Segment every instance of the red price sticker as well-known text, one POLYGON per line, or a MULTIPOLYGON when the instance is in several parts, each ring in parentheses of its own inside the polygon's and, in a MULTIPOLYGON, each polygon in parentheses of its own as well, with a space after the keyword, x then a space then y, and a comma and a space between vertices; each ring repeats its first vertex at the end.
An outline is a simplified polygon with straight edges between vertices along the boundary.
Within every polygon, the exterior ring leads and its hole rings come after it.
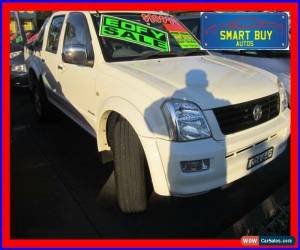
POLYGON ((141 15, 142 19, 147 23, 161 23, 166 24, 170 23, 171 24, 176 22, 176 21, 173 17, 165 15, 149 14, 144 13, 142 14, 141 15))

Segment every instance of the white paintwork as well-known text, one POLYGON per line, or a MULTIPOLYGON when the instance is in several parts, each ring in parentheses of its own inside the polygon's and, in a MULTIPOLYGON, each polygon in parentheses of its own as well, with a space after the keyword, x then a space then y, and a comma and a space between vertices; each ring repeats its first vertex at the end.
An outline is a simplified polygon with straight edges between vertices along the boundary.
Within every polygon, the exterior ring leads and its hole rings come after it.
MULTIPOLYGON (((155 192, 162 195, 188 195, 208 190, 229 183, 250 173, 261 166, 256 167, 250 171, 245 171, 248 158, 262 151, 262 146, 275 147, 273 160, 284 150, 286 141, 289 135, 289 110, 287 109, 276 118, 258 126, 225 137, 221 131, 211 109, 217 107, 240 103, 259 98, 278 92, 277 76, 257 68, 215 56, 198 56, 154 59, 135 61, 106 63, 103 58, 101 50, 89 12, 83 12, 86 16, 90 29, 95 57, 94 66, 90 68, 63 63, 61 59, 62 46, 65 30, 65 23, 63 26, 57 55, 50 55, 45 51, 46 39, 51 19, 46 26, 43 48, 40 55, 35 54, 30 56, 26 54, 27 65, 36 71, 37 76, 43 75, 46 80, 45 84, 49 100, 90 133, 96 137, 99 151, 110 150, 106 137, 106 122, 111 111, 117 112, 127 119, 137 133, 142 144, 148 163, 155 192), (187 142, 170 142, 166 124, 161 109, 162 102, 171 97, 185 99, 197 103, 204 112, 212 132, 212 138, 187 142), (201 159, 210 158, 213 164, 211 169, 206 173, 183 174, 179 168, 180 161, 201 159), (248 150, 225 161, 225 155, 255 144, 275 134, 278 135, 269 140, 263 145, 248 150), (46 58, 46 65, 42 66, 33 66, 42 62, 35 57, 46 58), (55 75, 56 79, 48 78, 45 66, 55 75), (63 70, 57 70, 58 65, 63 66, 63 70)), ((53 15, 68 15, 68 12, 58 12, 53 15)))
POLYGON ((227 58, 236 61, 254 66, 270 72, 274 74, 279 77, 282 81, 283 82, 288 94, 289 97, 290 95, 290 58, 288 57, 273 57, 251 56, 235 54, 224 53, 211 51, 210 53, 214 55, 227 58))

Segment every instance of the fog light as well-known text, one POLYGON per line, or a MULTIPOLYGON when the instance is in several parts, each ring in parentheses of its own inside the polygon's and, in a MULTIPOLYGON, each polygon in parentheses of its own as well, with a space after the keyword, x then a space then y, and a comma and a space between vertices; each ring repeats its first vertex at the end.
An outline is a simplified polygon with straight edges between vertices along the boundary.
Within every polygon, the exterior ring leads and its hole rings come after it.
POLYGON ((189 161, 185 161, 181 162, 181 168, 182 172, 187 173, 198 172, 202 171, 209 170, 210 164, 210 163, 209 159, 202 159, 204 160, 189 161))

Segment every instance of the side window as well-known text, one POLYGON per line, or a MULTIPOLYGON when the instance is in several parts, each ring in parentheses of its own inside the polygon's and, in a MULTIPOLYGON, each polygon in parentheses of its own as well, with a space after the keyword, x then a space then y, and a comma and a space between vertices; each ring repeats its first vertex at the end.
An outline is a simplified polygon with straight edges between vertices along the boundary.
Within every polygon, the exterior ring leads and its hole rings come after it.
POLYGON ((85 48, 87 53, 87 57, 88 61, 93 61, 94 59, 94 54, 92 44, 91 37, 88 25, 86 18, 82 13, 77 13, 75 12, 70 14, 67 20, 66 28, 63 47, 64 49, 69 48, 75 46, 80 46, 85 48))
POLYGON ((46 50, 53 53, 56 53, 58 48, 59 40, 60 35, 62 27, 64 20, 64 16, 57 16, 52 19, 51 25, 49 29, 48 38, 47 43, 46 50))

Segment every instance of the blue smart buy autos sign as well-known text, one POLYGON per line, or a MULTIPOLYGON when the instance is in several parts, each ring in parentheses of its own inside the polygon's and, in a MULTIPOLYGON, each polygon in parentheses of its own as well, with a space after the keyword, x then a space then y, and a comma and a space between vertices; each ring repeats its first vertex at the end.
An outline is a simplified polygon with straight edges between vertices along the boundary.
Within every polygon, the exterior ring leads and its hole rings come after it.
POLYGON ((272 13, 262 12, 247 12, 243 13, 203 13, 201 16, 201 46, 205 49, 216 49, 220 50, 233 49, 286 49, 289 45, 289 19, 287 13, 283 12, 276 12, 272 13))

